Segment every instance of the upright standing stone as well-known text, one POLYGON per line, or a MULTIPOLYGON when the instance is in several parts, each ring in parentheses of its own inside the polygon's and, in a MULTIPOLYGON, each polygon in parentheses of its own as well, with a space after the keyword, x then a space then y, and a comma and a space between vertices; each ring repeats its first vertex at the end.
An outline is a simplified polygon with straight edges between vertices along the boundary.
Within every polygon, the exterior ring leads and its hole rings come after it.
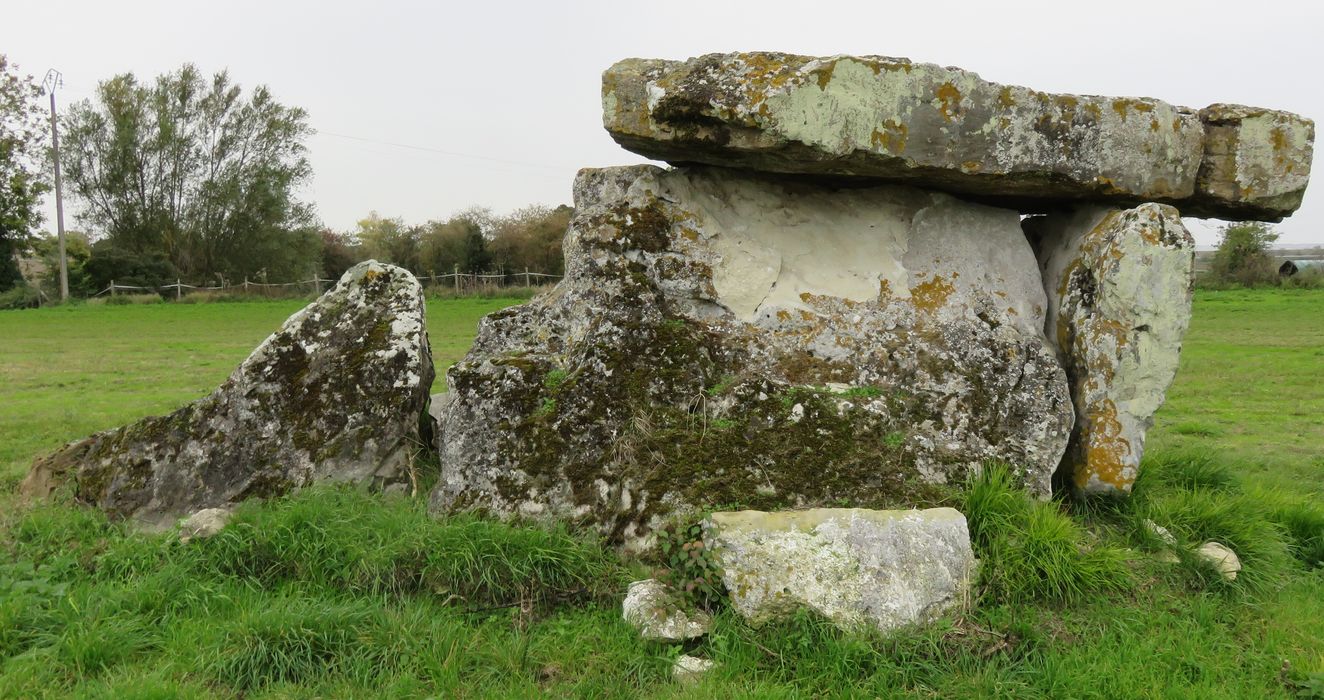
POLYGON ((21 489, 30 496, 44 496, 62 484, 71 484, 74 497, 118 517, 130 517, 150 525, 165 525, 175 518, 201 509, 227 506, 247 498, 277 495, 320 481, 347 481, 380 488, 409 485, 413 452, 426 443, 426 404, 434 373, 426 334, 422 289, 412 275, 401 268, 369 261, 350 269, 333 289, 297 313, 265 341, 213 393, 166 416, 152 417, 75 442, 35 462, 21 489))
POLYGON ((1045 499, 1074 419, 1064 374, 1043 332, 1045 295, 1018 213, 900 186, 848 189, 779 181, 718 168, 662 169, 639 166, 581 171, 575 186, 576 212, 565 240, 566 277, 554 292, 483 319, 472 351, 447 373, 451 395, 442 409, 441 477, 432 500, 437 509, 474 507, 501 514, 560 516, 596 523, 609 537, 627 544, 646 542, 651 528, 676 511, 734 502, 770 509, 848 502, 854 505, 904 504, 940 484, 957 484, 989 459, 1015 464, 1023 485, 1045 499))
POLYGON ((1048 301, 1046 330, 1059 348, 1070 382, 1077 420, 1064 462, 1076 489, 1092 493, 1128 492, 1137 475, 1146 435, 1176 373, 1183 338, 1190 319, 1195 243, 1173 207, 1147 203, 1130 210, 1085 207, 1071 213, 1026 220, 1026 226, 1038 249, 1048 301))

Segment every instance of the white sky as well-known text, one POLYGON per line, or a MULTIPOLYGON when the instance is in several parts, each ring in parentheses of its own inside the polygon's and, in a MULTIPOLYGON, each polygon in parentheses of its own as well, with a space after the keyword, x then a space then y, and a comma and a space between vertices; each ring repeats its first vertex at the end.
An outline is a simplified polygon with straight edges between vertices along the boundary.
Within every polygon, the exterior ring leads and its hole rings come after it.
MULTIPOLYGON (((0 14, 0 51, 37 78, 54 66, 65 73, 64 102, 91 96, 97 82, 127 70, 147 79, 191 61, 208 73, 225 67, 246 88, 265 82, 281 102, 306 108, 318 133, 309 143, 315 178, 305 194, 332 228, 347 229, 371 210, 417 223, 479 204, 504 212, 529 203, 567 204, 576 168, 643 162, 614 143, 600 126, 599 73, 621 57, 685 58, 710 52, 772 50, 816 55, 881 54, 968 68, 991 80, 1058 92, 1150 97, 1198 108, 1213 102, 1237 102, 1298 112, 1318 120, 1324 113, 1324 93, 1317 80, 1324 66, 1324 2, 1273 0, 1227 2, 1020 0, 881 2, 691 1, 411 2, 124 0, 7 0, 0 14)), ((1282 243, 1324 243, 1324 185, 1315 185, 1297 214, 1280 225, 1282 243)), ((1191 226, 1201 244, 1215 242, 1212 225, 1191 226)))

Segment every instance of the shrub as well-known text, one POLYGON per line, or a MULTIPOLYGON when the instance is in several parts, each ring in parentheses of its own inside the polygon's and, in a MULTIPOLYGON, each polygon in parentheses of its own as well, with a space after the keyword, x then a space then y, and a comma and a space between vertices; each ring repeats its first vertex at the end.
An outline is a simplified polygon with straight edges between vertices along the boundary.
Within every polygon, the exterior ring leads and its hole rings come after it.
POLYGON ((1212 262, 1210 273, 1214 280, 1225 283, 1239 284, 1247 287, 1261 285, 1276 285, 1278 281, 1277 267, 1269 253, 1269 246, 1280 236, 1270 225, 1260 222, 1228 223, 1220 229, 1220 241, 1212 262))

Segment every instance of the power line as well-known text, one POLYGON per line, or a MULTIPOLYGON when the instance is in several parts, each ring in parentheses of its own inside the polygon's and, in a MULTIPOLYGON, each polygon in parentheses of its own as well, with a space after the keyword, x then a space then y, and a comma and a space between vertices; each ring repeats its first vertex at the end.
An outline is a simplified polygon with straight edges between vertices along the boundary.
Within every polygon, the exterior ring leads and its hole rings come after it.
POLYGON ((387 141, 320 130, 316 130, 316 134, 356 141, 377 144, 412 150, 435 153, 455 157, 459 157, 525 167, 531 167, 559 171, 576 168, 569 166, 563 166, 491 157, 448 150, 433 147, 387 141))

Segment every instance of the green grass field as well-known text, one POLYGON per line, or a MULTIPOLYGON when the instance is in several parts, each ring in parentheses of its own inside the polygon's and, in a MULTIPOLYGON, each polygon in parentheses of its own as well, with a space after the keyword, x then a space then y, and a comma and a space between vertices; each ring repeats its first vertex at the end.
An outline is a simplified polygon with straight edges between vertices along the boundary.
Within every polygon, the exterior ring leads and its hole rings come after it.
MULTIPOLYGON (((507 525, 466 517, 432 520, 417 501, 379 499, 351 491, 317 489, 271 503, 246 505, 223 535, 184 547, 165 535, 140 535, 71 505, 22 507, 12 492, 34 455, 86 434, 171 409, 208 392, 302 301, 75 307, 0 313, 0 698, 57 697, 115 698, 514 697, 1074 697, 1105 698, 1324 697, 1324 315, 1324 290, 1199 291, 1180 373, 1150 437, 1146 466, 1134 498, 1125 503, 1045 504, 1026 501, 991 474, 954 504, 966 513, 984 566, 977 607, 926 628, 880 638, 845 634, 808 615, 757 630, 721 610, 714 634, 685 648, 642 642, 619 618, 619 599, 643 565, 619 559, 580 533, 507 525), (1219 539, 1238 551, 1246 570, 1227 584, 1188 553, 1204 539, 1219 539), (670 659, 685 650, 722 664, 699 687, 681 687, 668 679, 670 659), (1144 518, 1169 526, 1182 544, 1177 565, 1158 561, 1144 518)), ((438 372, 463 355, 481 316, 516 299, 457 299, 429 303, 429 330, 438 372)))

